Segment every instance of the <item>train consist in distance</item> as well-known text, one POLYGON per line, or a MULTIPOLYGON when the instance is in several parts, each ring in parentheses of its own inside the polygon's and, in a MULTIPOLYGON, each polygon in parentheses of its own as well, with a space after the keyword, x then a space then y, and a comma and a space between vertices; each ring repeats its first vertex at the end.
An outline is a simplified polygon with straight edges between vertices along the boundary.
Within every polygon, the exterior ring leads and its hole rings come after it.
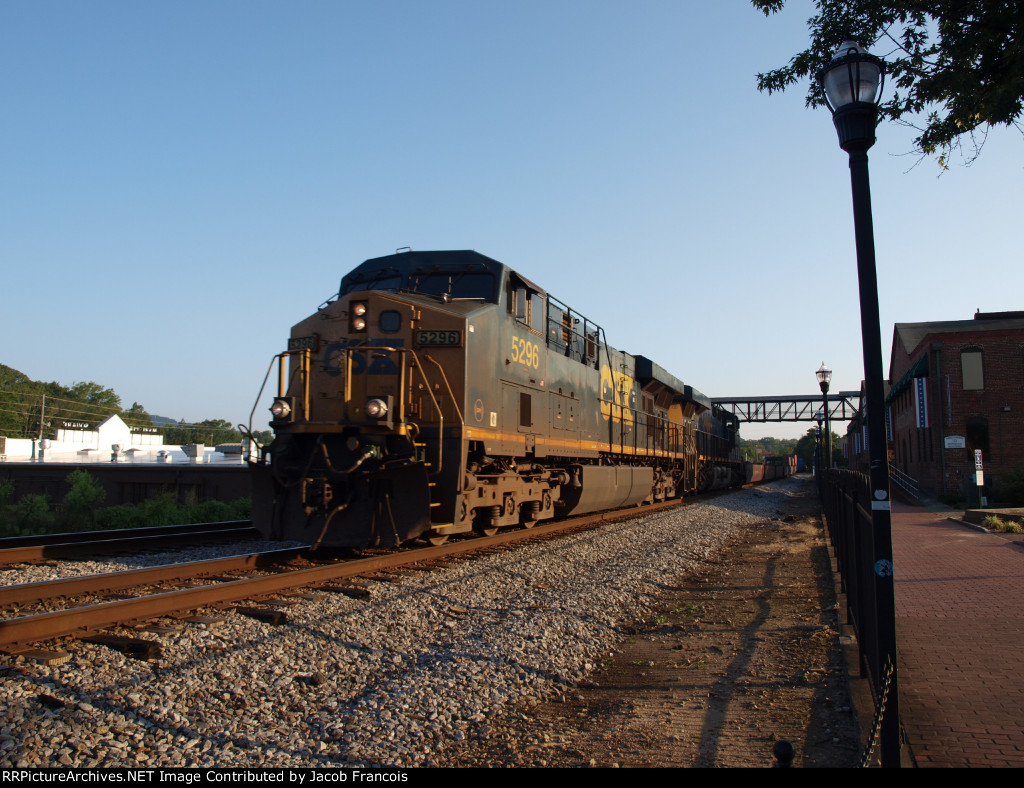
POLYGON ((737 418, 645 357, 616 350, 606 342, 604 329, 505 265, 473 251, 409 251, 365 261, 342 279, 339 294, 292 328, 287 351, 278 355, 278 394, 271 409, 275 438, 254 463, 254 524, 269 538, 292 539, 316 546, 393 546, 420 536, 437 545, 451 535, 474 530, 487 535, 504 526, 530 526, 549 518, 664 500, 744 482, 750 474, 738 456, 737 418))

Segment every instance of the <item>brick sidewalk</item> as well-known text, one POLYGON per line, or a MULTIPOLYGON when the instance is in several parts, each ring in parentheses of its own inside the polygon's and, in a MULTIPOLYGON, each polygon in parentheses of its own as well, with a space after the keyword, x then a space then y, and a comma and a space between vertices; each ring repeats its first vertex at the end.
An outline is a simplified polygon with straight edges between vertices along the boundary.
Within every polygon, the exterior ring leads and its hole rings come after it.
POLYGON ((1024 579, 1024 549, 1005 538, 981 532, 947 520, 952 510, 931 511, 894 502, 892 524, 901 713, 913 761, 920 767, 1024 766, 1024 579))

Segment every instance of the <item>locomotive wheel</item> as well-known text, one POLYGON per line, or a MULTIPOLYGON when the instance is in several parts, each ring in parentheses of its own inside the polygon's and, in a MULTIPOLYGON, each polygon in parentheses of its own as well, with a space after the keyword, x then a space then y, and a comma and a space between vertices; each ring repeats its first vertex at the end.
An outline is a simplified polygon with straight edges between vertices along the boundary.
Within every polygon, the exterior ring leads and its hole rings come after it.
POLYGON ((442 546, 449 541, 449 535, 439 535, 433 536, 425 537, 425 541, 430 545, 436 547, 442 546))
POLYGON ((530 529, 534 527, 540 518, 543 508, 550 508, 551 504, 549 493, 544 493, 544 497, 542 501, 529 501, 523 504, 522 508, 521 521, 522 526, 526 529, 530 529))
POLYGON ((496 534, 498 530, 497 522, 501 516, 502 512, 502 506, 490 506, 476 510, 476 521, 474 524, 474 530, 479 534, 485 536, 492 536, 496 534))

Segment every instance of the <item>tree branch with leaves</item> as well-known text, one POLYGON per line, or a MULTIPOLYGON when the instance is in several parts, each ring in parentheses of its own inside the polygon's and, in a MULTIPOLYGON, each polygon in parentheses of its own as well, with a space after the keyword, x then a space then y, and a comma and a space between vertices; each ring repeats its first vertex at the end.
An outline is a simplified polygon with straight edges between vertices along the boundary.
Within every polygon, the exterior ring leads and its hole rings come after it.
MULTIPOLYGON (((815 0, 817 13, 808 20, 811 46, 795 55, 786 66, 758 75, 758 89, 770 93, 785 90, 804 77, 812 77, 805 104, 810 107, 824 105, 823 95, 814 75, 832 59, 838 46, 845 40, 855 40, 886 61, 887 85, 893 86, 892 95, 879 106, 880 116, 919 131, 914 144, 921 155, 934 156, 945 169, 954 150, 962 152, 968 164, 978 157, 990 127, 1011 125, 1024 133, 1020 120, 1024 90, 1024 0, 815 0)), ((753 6, 769 16, 782 10, 786 0, 751 0, 753 6)))

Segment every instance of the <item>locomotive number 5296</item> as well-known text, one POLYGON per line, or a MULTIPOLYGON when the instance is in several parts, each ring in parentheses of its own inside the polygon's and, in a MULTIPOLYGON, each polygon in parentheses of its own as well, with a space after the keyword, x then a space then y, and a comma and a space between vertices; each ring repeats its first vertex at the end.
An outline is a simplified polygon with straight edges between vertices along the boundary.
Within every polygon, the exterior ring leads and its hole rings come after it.
POLYGON ((528 367, 539 368, 539 362, 540 354, 538 345, 523 339, 516 337, 512 337, 512 346, 511 355, 512 361, 520 363, 528 367))

